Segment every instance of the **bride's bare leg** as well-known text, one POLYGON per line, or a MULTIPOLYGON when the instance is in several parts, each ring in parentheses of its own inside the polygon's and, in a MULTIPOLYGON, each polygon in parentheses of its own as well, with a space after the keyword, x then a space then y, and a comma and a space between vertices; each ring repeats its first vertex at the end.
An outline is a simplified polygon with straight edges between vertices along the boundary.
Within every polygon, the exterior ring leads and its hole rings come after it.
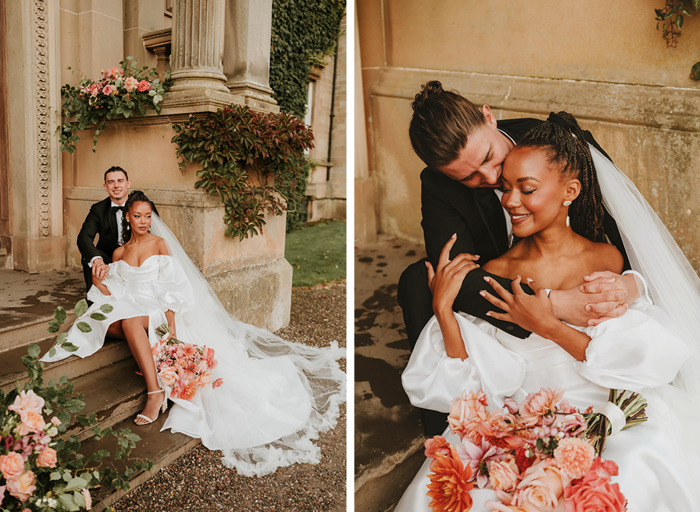
MULTIPOLYGON (((158 384, 156 370, 148 336, 148 317, 137 317, 135 318, 125 319, 121 321, 121 326, 130 349, 144 377, 149 392, 157 391, 160 389, 158 384)), ((164 399, 164 393, 154 393, 148 395, 147 403, 141 414, 149 418, 156 418, 158 414, 158 410, 162 404, 164 399)), ((144 424, 147 422, 138 418, 134 421, 138 424, 144 424)))
POLYGON ((126 337, 121 326, 121 319, 111 324, 108 329, 106 335, 109 337, 119 339, 126 339, 126 337))

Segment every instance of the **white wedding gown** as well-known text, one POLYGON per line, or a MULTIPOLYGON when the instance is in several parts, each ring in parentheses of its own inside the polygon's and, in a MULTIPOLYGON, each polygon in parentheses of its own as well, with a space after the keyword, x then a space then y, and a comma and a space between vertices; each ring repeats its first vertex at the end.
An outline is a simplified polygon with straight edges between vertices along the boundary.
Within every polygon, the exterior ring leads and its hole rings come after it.
MULTIPOLYGON (((685 398, 679 390, 669 385, 692 350, 661 324, 666 322, 662 310, 639 299, 624 316, 583 330, 592 338, 586 352, 586 361, 578 362, 555 343, 533 334, 525 339, 516 338, 483 321, 467 315, 456 314, 469 357, 463 361, 446 355, 442 336, 436 318, 431 319, 421 334, 401 379, 413 405, 449 413, 451 400, 460 396, 463 390, 486 390, 490 410, 501 408, 504 398, 511 396, 519 402, 530 392, 537 392, 542 386, 566 390, 564 398, 581 410, 608 402, 609 389, 626 389, 642 393, 647 401, 648 421, 610 436, 602 456, 619 464, 619 475, 613 478, 627 499, 629 512, 688 512, 700 510, 695 490, 700 483, 697 472, 700 461, 696 448, 691 447, 692 433, 684 440, 680 423, 667 404, 685 398)), ((426 494, 431 459, 427 459, 398 504, 395 512, 428 512, 430 500, 426 494)), ((486 500, 496 500, 495 492, 475 487, 471 494, 474 501, 473 511, 482 512, 486 500)), ((700 404, 681 402, 691 412, 700 404)), ((451 442, 459 442, 459 438, 451 433, 445 437, 451 442)))
POLYGON ((321 450, 312 443, 319 433, 335 426, 344 394, 345 374, 340 370, 337 360, 346 356, 334 341, 333 346, 321 349, 284 341, 265 331, 237 321, 225 313, 218 302, 204 294, 194 294, 190 281, 177 259, 167 255, 154 255, 145 260, 140 267, 132 267, 123 260, 110 264, 109 275, 103 282, 112 295, 106 296, 93 285, 87 296, 94 303, 80 320, 89 324, 93 331, 84 334, 74 323, 68 333, 68 340, 79 348, 76 353, 58 349, 54 357, 44 356, 42 361, 54 361, 73 355, 87 357, 102 348, 108 326, 117 320, 141 316, 149 316, 149 339, 152 347, 159 339, 154 330, 166 322, 165 310, 174 310, 177 338, 185 342, 208 346, 215 350, 218 367, 213 371, 212 380, 223 379, 223 385, 214 390, 211 386, 199 389, 192 400, 175 399, 163 428, 201 439, 206 448, 224 451, 223 463, 247 476, 258 476, 273 472, 278 467, 298 462, 319 463, 321 450), (114 308, 102 322, 89 317, 106 303, 114 308))

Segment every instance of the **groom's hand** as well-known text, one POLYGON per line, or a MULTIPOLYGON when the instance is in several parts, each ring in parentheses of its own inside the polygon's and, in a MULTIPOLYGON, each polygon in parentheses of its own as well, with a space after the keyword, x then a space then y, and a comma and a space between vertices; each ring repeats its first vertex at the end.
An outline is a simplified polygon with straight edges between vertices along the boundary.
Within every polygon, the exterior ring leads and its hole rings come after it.
POLYGON ((93 262, 92 267, 92 275, 101 281, 107 277, 109 270, 109 265, 108 267, 100 257, 93 262))
POLYGON ((578 326, 592 326, 597 325, 606 320, 622 316, 627 310, 630 304, 640 296, 635 277, 631 275, 623 276, 607 271, 605 272, 596 272, 584 277, 585 284, 566 290, 552 290, 550 296, 553 311, 556 317, 570 324, 578 326))

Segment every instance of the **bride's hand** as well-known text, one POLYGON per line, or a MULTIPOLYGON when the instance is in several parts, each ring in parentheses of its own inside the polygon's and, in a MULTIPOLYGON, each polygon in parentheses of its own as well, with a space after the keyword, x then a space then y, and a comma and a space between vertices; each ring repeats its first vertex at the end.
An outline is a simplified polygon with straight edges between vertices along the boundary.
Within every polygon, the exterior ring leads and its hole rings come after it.
POLYGON ((527 279, 527 283, 535 293, 534 295, 525 294, 521 286, 521 277, 517 276, 512 282, 513 293, 508 292, 495 280, 484 276, 484 280, 490 284, 494 290, 502 299, 498 298, 484 289, 480 294, 494 305, 504 311, 504 313, 491 311, 486 314, 497 319, 514 323, 527 330, 541 335, 550 329, 555 323, 559 323, 558 319, 553 315, 551 303, 545 289, 541 287, 531 279, 527 279))
POLYGON ((436 271, 427 260, 429 287, 433 295, 433 311, 437 316, 442 312, 452 311, 452 307, 466 275, 472 270, 479 267, 475 262, 480 256, 466 253, 459 254, 453 260, 449 259, 450 251, 456 241, 456 233, 448 241, 441 251, 436 271))

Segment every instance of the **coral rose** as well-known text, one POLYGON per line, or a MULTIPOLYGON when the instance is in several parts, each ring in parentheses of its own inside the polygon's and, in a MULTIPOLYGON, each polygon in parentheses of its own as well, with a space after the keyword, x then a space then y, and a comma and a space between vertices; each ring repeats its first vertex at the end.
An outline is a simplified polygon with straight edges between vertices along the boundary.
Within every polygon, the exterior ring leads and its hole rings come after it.
POLYGON ((618 466, 613 460, 603 460, 598 456, 593 462, 589 470, 584 477, 584 482, 594 485, 597 481, 609 481, 611 477, 618 475, 618 466))
POLYGON ((451 448, 449 444, 444 437, 440 436, 434 436, 434 438, 428 439, 424 442, 425 450, 425 456, 429 458, 436 458, 437 454, 439 453, 446 456, 450 456, 451 452, 451 448))
POLYGON ((57 455, 55 450, 49 447, 47 447, 38 454, 37 461, 37 465, 40 467, 44 467, 55 468, 57 460, 57 455))
POLYGON ((223 384, 223 380, 222 378, 218 378, 213 382, 212 387, 215 389, 219 387, 223 384))
POLYGON ((29 432, 37 433, 43 430, 46 424, 41 414, 31 410, 29 411, 23 411, 20 416, 22 422, 19 427, 18 431, 21 436, 27 435, 29 432))
POLYGON ((463 465, 453 448, 449 457, 440 453, 436 454, 436 458, 431 463, 427 496, 431 498, 430 506, 433 512, 465 512, 471 509, 473 502, 469 493, 473 487, 473 483, 469 482, 471 475, 471 467, 463 465))
POLYGON ((6 455, 0 455, 0 471, 3 475, 5 479, 9 481, 12 478, 16 478, 24 472, 25 466, 25 461, 21 454, 15 452, 11 452, 6 455))
POLYGON ((488 464, 489 476, 489 481, 493 489, 508 492, 514 491, 518 482, 518 468, 514 461, 512 460, 493 461, 488 464))
POLYGON ((116 92, 116 88, 113 86, 111 85, 107 85, 103 87, 102 92, 103 94, 108 96, 113 94, 116 92))
POLYGON ((565 438, 560 441, 553 454, 559 468, 567 474, 572 479, 582 478, 589 470, 595 457, 595 449, 587 442, 577 438, 565 438))
POLYGON ((23 390, 15 399, 14 403, 7 408, 19 414, 23 411, 33 411, 39 414, 42 412, 45 402, 43 398, 35 394, 33 390, 23 390))
POLYGON ((146 92, 150 90, 151 86, 149 82, 145 80, 142 80, 138 83, 137 88, 139 92, 146 92))
POLYGON ((621 512, 626 510, 626 500, 619 488, 619 483, 611 484, 609 480, 600 479, 593 482, 593 484, 582 481, 576 485, 567 487, 565 491, 565 496, 566 512, 621 512))
POLYGON ((33 494, 36 489, 35 483, 36 481, 34 473, 32 471, 28 471, 16 477, 7 480, 7 487, 9 494, 23 502, 27 500, 33 494))
POLYGON ((564 392, 556 388, 553 390, 546 388, 541 388, 538 393, 530 393, 520 405, 519 411, 523 424, 527 426, 534 426, 539 422, 540 418, 556 411, 556 406, 563 398, 564 392))

